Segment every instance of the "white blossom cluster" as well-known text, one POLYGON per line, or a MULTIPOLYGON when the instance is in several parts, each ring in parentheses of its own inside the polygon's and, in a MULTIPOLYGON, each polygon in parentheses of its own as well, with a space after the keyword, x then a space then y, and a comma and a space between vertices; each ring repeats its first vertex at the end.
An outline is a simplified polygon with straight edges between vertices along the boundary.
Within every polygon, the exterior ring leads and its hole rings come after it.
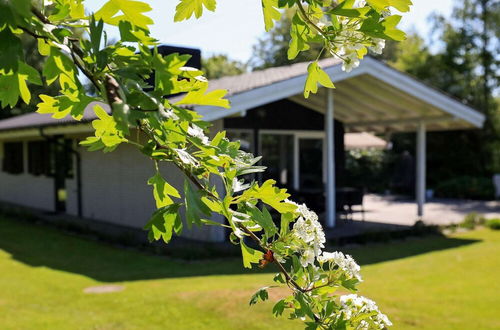
POLYGON ((363 314, 375 314, 366 319, 362 319, 359 324, 355 325, 355 329, 373 329, 373 324, 378 329, 385 329, 393 325, 392 323, 385 314, 381 313, 376 303, 370 299, 354 294, 347 295, 340 296, 341 310, 344 320, 355 320, 359 316, 363 314))
POLYGON ((200 139, 202 143, 206 145, 209 143, 209 139, 205 134, 203 130, 203 129, 198 126, 193 124, 194 125, 189 126, 188 129, 187 133, 192 136, 200 139))
POLYGON ((300 216, 294 224, 293 229, 293 235, 301 241, 305 243, 305 247, 301 247, 301 251, 300 263, 305 267, 310 264, 314 264, 315 258, 321 254, 321 249, 324 248, 324 244, 326 241, 324 232, 322 227, 318 220, 318 217, 316 213, 307 208, 306 204, 297 205, 297 212, 300 216))
POLYGON ((349 255, 345 255, 341 252, 335 252, 331 253, 327 252, 323 252, 323 254, 318 257, 318 262, 322 264, 330 262, 336 265, 350 278, 356 278, 360 283, 362 280, 360 273, 360 267, 353 258, 349 255))
MULTIPOLYGON (((381 54, 385 46, 385 40, 380 38, 373 38, 367 37, 364 33, 360 32, 361 24, 346 17, 339 17, 339 21, 343 28, 332 43, 334 46, 330 51, 333 56, 342 60, 342 70, 348 72, 359 66, 360 62, 366 52, 365 47, 367 47, 375 53, 377 54, 381 54)), ((352 8, 361 8, 366 6, 366 0, 356 0, 352 8)), ((382 17, 384 18, 391 15, 391 11, 387 9, 382 12, 382 17)))

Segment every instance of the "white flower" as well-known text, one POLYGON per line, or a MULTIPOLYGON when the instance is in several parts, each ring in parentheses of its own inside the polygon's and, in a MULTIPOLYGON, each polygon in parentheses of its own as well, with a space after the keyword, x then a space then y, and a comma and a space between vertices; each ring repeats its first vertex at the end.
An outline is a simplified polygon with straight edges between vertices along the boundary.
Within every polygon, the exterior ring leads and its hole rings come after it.
MULTIPOLYGON (((351 320, 355 323, 357 317, 361 314, 373 314, 369 318, 378 329, 384 329, 392 325, 392 323, 385 314, 381 313, 375 302, 367 298, 353 294, 345 295, 340 297, 340 301, 345 321, 346 320, 351 320)), ((365 319, 358 322, 360 324, 350 324, 357 329, 370 329, 370 323, 365 319)))
POLYGON ((378 54, 382 54, 383 49, 385 48, 385 43, 387 42, 383 39, 379 38, 374 38, 373 41, 374 45, 370 47, 369 47, 374 53, 378 54))
POLYGON ((300 262, 303 267, 307 267, 310 264, 314 264, 315 257, 315 253, 313 249, 305 249, 307 250, 303 251, 300 257, 300 262))
POLYGON ((304 219, 309 220, 316 222, 318 221, 318 217, 316 213, 307 208, 308 207, 304 204, 300 204, 302 205, 298 205, 297 212, 301 214, 304 219))
POLYGON ((204 134, 203 129, 198 126, 193 124, 193 125, 188 127, 188 129, 187 133, 192 136, 195 137, 199 138, 203 144, 208 144, 209 140, 207 136, 204 134))
POLYGON ((199 166, 198 161, 185 150, 183 149, 174 149, 182 162, 188 165, 199 166))
POLYGON ((349 278, 356 278, 360 283, 362 280, 360 273, 360 267, 350 255, 345 255, 341 252, 335 252, 331 253, 327 252, 323 252, 323 254, 318 257, 318 262, 322 264, 329 262, 336 264, 339 268, 343 270, 349 278))
POLYGON ((364 0, 356 0, 353 6, 353 8, 361 8, 365 6, 366 5, 366 1, 364 0))
POLYGON ((342 65, 342 70, 346 72, 350 72, 353 69, 358 67, 360 63, 360 61, 358 57, 356 52, 353 52, 344 57, 346 58, 345 59, 342 65))
POLYGON ((391 13, 390 9, 387 8, 383 10, 382 9, 381 16, 384 18, 389 17, 387 16, 391 16, 392 13, 391 13))
POLYGON ((251 184, 245 184, 243 179, 240 180, 235 177, 234 179, 233 177, 232 188, 234 193, 247 189, 250 185, 251 184))

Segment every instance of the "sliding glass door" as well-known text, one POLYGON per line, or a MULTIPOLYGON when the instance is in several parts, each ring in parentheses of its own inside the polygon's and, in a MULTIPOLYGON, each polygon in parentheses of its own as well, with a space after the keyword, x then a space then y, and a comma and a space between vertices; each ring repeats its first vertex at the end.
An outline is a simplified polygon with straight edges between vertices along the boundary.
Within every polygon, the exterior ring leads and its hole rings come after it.
POLYGON ((316 131, 274 131, 266 130, 259 133, 259 154, 263 156, 262 161, 262 165, 267 167, 266 171, 261 177, 261 179, 274 179, 280 186, 296 190, 313 193, 319 193, 323 191, 324 187, 324 180, 323 133, 316 131))
POLYGON ((260 155, 262 155, 262 165, 268 168, 261 178, 262 179, 274 179, 281 187, 291 188, 293 187, 294 173, 294 135, 288 134, 260 134, 260 155))
POLYGON ((322 192, 323 188, 323 139, 319 138, 315 138, 299 137, 298 139, 299 183, 299 190, 303 192, 314 193, 322 192))

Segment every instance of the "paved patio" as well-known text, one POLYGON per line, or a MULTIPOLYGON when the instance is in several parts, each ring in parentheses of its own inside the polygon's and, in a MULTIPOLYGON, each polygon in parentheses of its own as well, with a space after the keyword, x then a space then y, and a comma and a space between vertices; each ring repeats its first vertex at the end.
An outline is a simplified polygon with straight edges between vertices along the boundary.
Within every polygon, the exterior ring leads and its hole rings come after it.
MULTIPOLYGON (((477 201, 450 199, 432 199, 425 204, 423 221, 428 224, 445 225, 461 222, 466 215, 471 212, 476 212, 482 214, 487 218, 500 217, 500 201, 477 201)), ((417 207, 414 201, 406 198, 395 196, 386 196, 371 194, 364 197, 365 220, 390 224, 412 226, 417 219, 416 212, 417 207)), ((354 220, 362 220, 362 214, 359 212, 354 212, 354 220)))
MULTIPOLYGON (((339 219, 335 228, 326 230, 328 237, 333 238, 356 236, 368 232, 380 232, 406 230, 413 226, 417 220, 417 207, 415 201, 410 199, 398 196, 388 196, 369 194, 364 197, 365 220, 363 222, 363 217, 359 207, 355 208, 352 219, 353 220, 339 219)), ((500 217, 500 201, 478 201, 447 199, 432 199, 425 204, 423 221, 427 224, 443 225, 447 225, 461 222, 468 213, 475 212, 482 214, 487 218, 500 217)))

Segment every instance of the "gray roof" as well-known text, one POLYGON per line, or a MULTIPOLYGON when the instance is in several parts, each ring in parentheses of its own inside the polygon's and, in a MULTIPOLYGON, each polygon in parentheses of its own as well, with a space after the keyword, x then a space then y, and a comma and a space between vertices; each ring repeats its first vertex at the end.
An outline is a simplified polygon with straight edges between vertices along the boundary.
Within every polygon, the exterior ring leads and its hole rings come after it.
MULTIPOLYGON (((285 66, 269 68, 263 70, 246 73, 240 75, 224 77, 210 82, 210 89, 228 89, 228 96, 237 94, 261 87, 267 86, 274 83, 290 79, 307 73, 307 67, 311 62, 302 62, 285 66)), ((325 68, 337 65, 341 63, 341 60, 332 58, 327 58, 319 61, 320 67, 325 68)))
MULTIPOLYGON (((234 76, 225 77, 210 81, 209 90, 224 89, 228 90, 227 96, 233 95, 261 87, 267 86, 277 82, 282 81, 305 74, 310 61, 279 67, 275 67, 234 76)), ((79 123, 70 116, 60 119, 53 119, 50 114, 29 113, 29 114, 22 115, 2 120, 0 120, 0 131, 4 131, 37 127, 62 125, 75 124, 79 123)), ((92 107, 97 103, 93 102, 85 108, 83 119, 79 122, 88 122, 96 118, 92 107)), ((325 68, 339 64, 340 60, 330 58, 320 60, 320 67, 325 68)), ((172 101, 180 100, 183 96, 177 96, 172 99, 172 101)), ((109 106, 104 108, 109 112, 109 106)))
MULTIPOLYGON (((76 124, 80 122, 88 122, 92 120, 97 119, 92 107, 98 102, 92 102, 85 108, 83 117, 80 121, 74 120, 71 116, 67 116, 61 119, 56 119, 52 118, 51 114, 46 114, 32 113, 21 115, 6 119, 0 121, 0 131, 6 131, 10 130, 31 128, 36 127, 40 127, 61 125, 76 124)), ((101 105, 109 114, 109 106, 102 104, 101 105)))

